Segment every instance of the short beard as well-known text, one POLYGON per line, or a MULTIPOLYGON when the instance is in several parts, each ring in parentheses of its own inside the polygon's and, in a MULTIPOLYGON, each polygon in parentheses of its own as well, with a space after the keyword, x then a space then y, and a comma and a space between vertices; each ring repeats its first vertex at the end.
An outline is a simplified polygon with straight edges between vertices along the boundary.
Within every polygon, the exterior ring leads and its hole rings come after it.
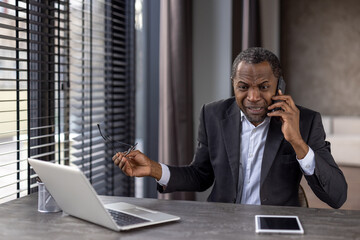
POLYGON ((268 115, 265 115, 254 117, 249 116, 248 114, 244 112, 244 114, 248 120, 250 122, 255 125, 258 125, 264 121, 267 116, 268 115))
MULTIPOLYGON (((267 111, 265 111, 265 114, 260 116, 261 115, 256 116, 252 117, 254 116, 249 116, 247 112, 243 109, 241 109, 248 120, 248 121, 257 126, 258 125, 264 121, 267 116, 267 111)), ((264 108, 267 109, 269 105, 266 102, 264 108)), ((246 107, 245 108, 246 110, 246 107)))

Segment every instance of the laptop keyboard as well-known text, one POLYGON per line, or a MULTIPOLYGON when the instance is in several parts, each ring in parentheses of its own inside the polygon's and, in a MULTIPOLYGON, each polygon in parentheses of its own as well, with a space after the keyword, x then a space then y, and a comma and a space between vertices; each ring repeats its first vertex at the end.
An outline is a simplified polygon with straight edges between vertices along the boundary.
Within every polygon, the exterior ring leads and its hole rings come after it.
POLYGON ((142 218, 133 216, 122 212, 116 211, 109 209, 107 209, 110 214, 118 225, 121 226, 125 226, 140 223, 146 222, 150 222, 151 221, 142 218))

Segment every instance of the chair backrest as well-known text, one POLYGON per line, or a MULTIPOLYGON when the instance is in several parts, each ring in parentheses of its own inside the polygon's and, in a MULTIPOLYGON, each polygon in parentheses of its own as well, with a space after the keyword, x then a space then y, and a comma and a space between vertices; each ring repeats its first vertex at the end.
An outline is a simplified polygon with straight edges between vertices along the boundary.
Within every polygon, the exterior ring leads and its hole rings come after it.
POLYGON ((299 198, 299 202, 301 207, 305 207, 307 208, 309 207, 308 202, 305 191, 304 190, 302 186, 300 184, 299 187, 298 194, 299 198))

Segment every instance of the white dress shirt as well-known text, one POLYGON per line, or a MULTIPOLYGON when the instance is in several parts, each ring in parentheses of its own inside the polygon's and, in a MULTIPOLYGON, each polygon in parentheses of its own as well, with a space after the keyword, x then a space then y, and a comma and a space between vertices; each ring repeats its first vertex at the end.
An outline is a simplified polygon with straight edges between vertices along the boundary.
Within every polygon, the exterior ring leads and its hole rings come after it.
POLYGON ((260 205, 260 181, 262 160, 265 147, 265 144, 270 122, 270 117, 266 117, 264 121, 256 127, 251 123, 248 120, 245 116, 241 110, 241 119, 242 129, 241 134, 240 155, 240 159, 242 168, 238 170, 241 171, 242 169, 243 180, 243 184, 241 202, 243 204, 255 204, 260 205))
MULTIPOLYGON (((248 121, 244 114, 240 110, 241 116, 241 122, 242 126, 240 151, 241 153, 243 177, 244 177, 241 204, 255 204, 260 205, 260 180, 262 159, 267 135, 271 118, 267 117, 260 125, 256 127, 248 121)), ((315 168, 315 159, 313 150, 309 147, 309 150, 306 156, 302 160, 297 159, 305 175, 313 175, 315 168)), ((160 163, 162 170, 162 177, 158 182, 161 186, 165 186, 168 184, 170 177, 170 172, 167 165, 160 163)))

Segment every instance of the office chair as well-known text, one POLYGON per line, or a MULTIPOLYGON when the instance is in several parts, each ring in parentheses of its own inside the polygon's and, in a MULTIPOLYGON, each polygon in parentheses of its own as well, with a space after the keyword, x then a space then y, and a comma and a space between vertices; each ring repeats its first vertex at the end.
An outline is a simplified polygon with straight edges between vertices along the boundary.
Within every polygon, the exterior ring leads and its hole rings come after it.
POLYGON ((303 207, 307 208, 309 207, 308 202, 305 191, 304 190, 302 186, 300 185, 299 184, 299 189, 298 193, 300 206, 303 207))

